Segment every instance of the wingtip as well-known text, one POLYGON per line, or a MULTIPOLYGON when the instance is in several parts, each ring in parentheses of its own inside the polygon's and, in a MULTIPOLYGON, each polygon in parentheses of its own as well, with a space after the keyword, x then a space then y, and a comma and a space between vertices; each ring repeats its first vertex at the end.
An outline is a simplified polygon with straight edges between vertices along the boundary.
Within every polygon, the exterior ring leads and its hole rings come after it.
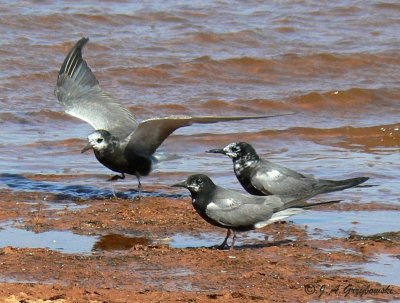
POLYGON ((87 37, 82 37, 81 39, 77 41, 66 57, 61 67, 59 72, 59 76, 65 74, 71 76, 74 70, 74 67, 78 64, 79 60, 82 60, 82 50, 85 45, 89 40, 89 38, 87 37))
POLYGON ((357 185, 361 184, 369 180, 371 178, 367 177, 358 177, 360 178, 355 178, 355 181, 357 182, 356 186, 357 185))
POLYGON ((89 41, 89 37, 83 37, 79 40, 78 40, 74 47, 74 48, 78 48, 82 49, 87 42, 89 41))

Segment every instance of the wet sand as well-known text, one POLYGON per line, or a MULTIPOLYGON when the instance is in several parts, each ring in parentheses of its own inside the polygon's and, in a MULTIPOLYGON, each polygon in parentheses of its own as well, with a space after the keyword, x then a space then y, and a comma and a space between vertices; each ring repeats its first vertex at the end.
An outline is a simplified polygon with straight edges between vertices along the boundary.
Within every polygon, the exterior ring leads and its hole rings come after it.
MULTIPOLYGON (((348 237, 327 239, 310 236, 315 230, 291 222, 277 223, 258 231, 266 239, 251 239, 240 241, 236 249, 228 251, 217 250, 215 246, 176 248, 171 237, 176 234, 191 236, 195 247, 210 235, 217 244, 223 241, 225 231, 205 223, 195 212, 188 198, 146 197, 140 202, 123 199, 108 199, 76 200, 62 204, 56 196, 47 196, 43 201, 43 193, 14 193, 8 190, 1 190, 0 220, 15 228, 40 233, 58 231, 96 238, 91 250, 84 253, 70 253, 61 249, 3 247, 0 251, 0 301, 5 302, 253 302, 308 302, 314 300, 400 300, 400 285, 378 283, 368 280, 368 273, 359 270, 363 265, 373 264, 377 253, 400 258, 400 234, 396 233, 367 237, 352 235, 348 237), (371 294, 362 292, 379 292, 371 294)), ((321 207, 325 211, 344 209, 349 205, 343 204, 321 207)), ((364 204, 358 206, 364 210, 371 209, 371 216, 375 209, 373 205, 364 204)), ((246 238, 246 233, 241 233, 238 240, 246 238)), ((66 243, 58 243, 61 248, 66 243)), ((388 209, 395 210, 389 204, 388 209)))

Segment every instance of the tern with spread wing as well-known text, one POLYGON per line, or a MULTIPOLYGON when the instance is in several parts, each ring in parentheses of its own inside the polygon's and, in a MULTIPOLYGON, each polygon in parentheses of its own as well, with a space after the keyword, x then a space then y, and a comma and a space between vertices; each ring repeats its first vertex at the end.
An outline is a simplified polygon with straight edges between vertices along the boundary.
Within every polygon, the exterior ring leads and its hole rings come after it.
POLYGON ((89 38, 82 38, 75 45, 68 54, 60 69, 55 90, 55 94, 64 107, 66 113, 83 120, 91 125, 96 130, 88 136, 88 142, 81 152, 93 149, 98 161, 111 170, 122 174, 114 176, 111 180, 124 179, 126 174, 134 175, 138 178, 139 199, 141 195, 141 185, 140 178, 150 173, 155 159, 153 154, 166 138, 178 128, 188 126, 194 123, 212 123, 226 121, 266 118, 280 116, 238 116, 230 117, 208 116, 199 117, 183 116, 174 116, 148 119, 138 123, 133 114, 118 101, 102 90, 97 79, 82 56, 82 49, 87 42, 89 38))

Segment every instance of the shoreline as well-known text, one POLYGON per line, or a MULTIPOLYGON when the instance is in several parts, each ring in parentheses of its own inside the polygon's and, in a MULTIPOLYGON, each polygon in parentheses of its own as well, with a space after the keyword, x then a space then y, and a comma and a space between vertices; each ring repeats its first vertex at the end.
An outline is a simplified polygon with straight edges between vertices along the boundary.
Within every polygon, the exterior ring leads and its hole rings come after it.
MULTIPOLYGON (((77 235, 101 238, 108 235, 120 235, 119 242, 117 237, 110 239, 111 243, 96 244, 97 248, 86 253, 69 253, 43 248, 17 248, 8 246, 0 249, 0 262, 2 266, 0 300, 7 302, 76 302, 119 302, 136 301, 231 302, 272 301, 277 302, 321 300, 329 301, 334 300, 400 299, 400 286, 367 281, 369 275, 359 273, 357 267, 373 262, 377 255, 400 256, 400 234, 395 232, 387 236, 366 237, 354 235, 348 237, 326 239, 311 237, 309 228, 289 222, 273 224, 256 232, 268 239, 247 239, 243 232, 238 237, 244 241, 232 251, 221 251, 212 247, 174 248, 171 244, 171 235, 178 234, 191 235, 196 246, 196 239, 213 235, 223 241, 225 231, 207 224, 200 218, 192 207, 189 198, 178 198, 146 197, 140 202, 121 199, 98 199, 68 202, 62 201, 62 207, 53 207, 58 204, 57 196, 50 196, 44 204, 42 193, 13 192, 8 190, 0 190, 2 201, 0 212, 0 223, 6 222, 14 228, 31 231, 38 235, 51 231, 63 231, 77 235), (135 241, 128 242, 129 236, 138 235, 135 241)), ((328 211, 334 206, 323 206, 323 211, 328 211)), ((347 209, 346 203, 335 207, 347 209)), ((394 207, 386 207, 388 211, 399 209, 394 207)), ((380 210, 376 204, 371 210, 380 210)))

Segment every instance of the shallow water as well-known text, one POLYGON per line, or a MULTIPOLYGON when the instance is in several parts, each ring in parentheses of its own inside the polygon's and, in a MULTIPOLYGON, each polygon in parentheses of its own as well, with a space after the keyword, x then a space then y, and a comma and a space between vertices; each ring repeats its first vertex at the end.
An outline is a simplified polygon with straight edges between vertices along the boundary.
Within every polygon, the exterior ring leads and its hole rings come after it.
MULTIPOLYGON (((211 233, 204 233, 197 235, 178 233, 164 239, 152 239, 150 235, 140 234, 135 235, 129 234, 110 234, 102 236, 86 236, 75 234, 69 231, 51 231, 38 233, 13 227, 12 222, 7 222, 0 225, 0 247, 10 246, 20 248, 28 247, 32 248, 44 248, 57 251, 64 253, 81 254, 87 254, 98 253, 104 251, 112 252, 131 249, 134 245, 156 245, 162 243, 167 244, 171 247, 176 248, 184 248, 215 247, 221 243, 224 237, 223 234, 211 233)), ((320 268, 331 272, 335 272, 353 276, 362 277, 370 281, 374 281, 386 285, 399 285, 400 281, 398 277, 398 256, 383 254, 378 254, 368 262, 358 263, 329 265, 328 269, 321 265, 320 268)), ((239 234, 235 249, 239 249, 243 246, 249 245, 247 249, 255 248, 258 245, 273 245, 266 240, 266 235, 262 233, 253 231, 239 234)), ((173 271, 160 268, 147 268, 137 268, 137 270, 143 270, 147 272, 156 272, 163 275, 182 276, 190 275, 195 273, 188 270, 178 268, 173 271)), ((23 280, 5 277, 0 277, 0 281, 4 282, 21 283, 36 283, 39 281, 23 280)), ((324 249, 327 251, 339 251, 352 254, 355 253, 353 250, 338 248, 336 249, 324 249)), ((147 284, 159 283, 156 280, 148 279, 147 284)), ((236 258, 233 256, 227 256, 230 258, 236 258)))
POLYGON ((325 239, 331 237, 347 237, 352 234, 356 234, 362 236, 367 236, 399 230, 399 221, 400 211, 344 211, 340 212, 320 211, 309 211, 291 218, 291 221, 302 226, 307 226, 312 237, 318 239, 325 239))
MULTIPOLYGON (((96 161, 94 155, 79 153, 86 137, 92 130, 89 125, 65 114, 53 93, 58 71, 70 47, 83 35, 91 38, 83 53, 103 88, 129 108, 140 119, 177 114, 200 115, 246 115, 278 113, 296 111, 295 115, 263 120, 207 125, 196 125, 179 130, 164 142, 159 151, 182 156, 178 159, 160 163, 151 175, 143 179, 143 187, 154 185, 161 187, 155 192, 146 191, 145 195, 187 196, 188 192, 172 190, 167 187, 190 174, 200 172, 210 175, 218 185, 241 189, 232 173, 232 163, 228 158, 203 152, 239 140, 250 142, 262 156, 297 170, 325 178, 339 179, 363 175, 371 177, 370 183, 378 186, 329 194, 329 199, 341 199, 347 202, 400 205, 400 104, 399 3, 395 1, 289 1, 250 2, 232 1, 113 2, 12 1, 6 0, 0 4, 0 188, 56 194, 64 203, 76 199, 108 198, 112 195, 111 186, 106 180, 111 173, 96 161)), ((385 211, 363 212, 334 211, 318 216, 312 211, 293 219, 295 223, 324 230, 315 237, 346 236, 349 230, 369 234, 379 231, 399 231, 398 212, 385 211)), ((74 244, 75 234, 62 233, 63 241, 44 245, 39 237, 59 234, 34 234, 26 231, 10 230, 32 247, 36 244, 57 249, 60 242, 74 244)), ((130 197, 136 194, 136 179, 132 177, 115 185, 121 197, 130 197)), ((173 245, 209 245, 201 240, 181 237, 173 245)), ((78 241, 77 250, 91 250, 95 240, 89 237, 78 241)), ((212 245, 222 242, 223 236, 212 241, 212 245)))
POLYGON ((97 237, 78 235, 68 231, 51 231, 38 233, 14 227, 9 222, 0 224, 0 247, 4 247, 9 246, 21 248, 45 248, 60 251, 64 253, 90 253, 92 248, 96 241, 97 237))
MULTIPOLYGON (((226 235, 225 233, 220 234, 210 233, 203 233, 199 235, 193 235, 187 234, 179 233, 171 236, 170 246, 176 248, 191 248, 206 247, 219 246, 223 241, 226 235)), ((259 232, 251 231, 252 232, 240 233, 238 234, 235 246, 237 248, 241 246, 246 243, 251 243, 263 241, 267 241, 265 234, 259 232)), ((228 245, 231 245, 231 237, 228 242, 228 245)))
POLYGON ((327 271, 335 271, 348 274, 353 276, 362 277, 370 281, 378 282, 383 285, 400 285, 400 279, 398 274, 400 267, 400 263, 397 256, 390 255, 386 254, 377 254, 371 262, 366 262, 358 264, 351 264, 335 265, 328 268, 327 271))
MULTIPOLYGON (((10 222, 0 223, 0 248, 8 246, 23 248, 43 248, 73 254, 87 254, 105 251, 115 251, 128 250, 137 245, 146 246, 153 245, 166 244, 174 248, 186 248, 215 247, 221 244, 225 237, 225 233, 203 233, 199 235, 195 235, 180 233, 173 234, 166 238, 160 239, 155 239, 150 235, 145 233, 129 234, 108 234, 100 236, 96 235, 91 236, 75 234, 70 231, 57 231, 35 232, 16 227, 10 222)), ((265 234, 252 231, 245 233, 239 233, 235 246, 237 249, 246 244, 255 245, 254 242, 266 244, 265 234)))
POLYGON ((367 272, 367 279, 378 282, 384 285, 400 285, 400 278, 398 274, 400 268, 400 264, 398 256, 389 255, 385 254, 379 254, 373 262, 366 263, 361 266, 362 269, 367 272))

